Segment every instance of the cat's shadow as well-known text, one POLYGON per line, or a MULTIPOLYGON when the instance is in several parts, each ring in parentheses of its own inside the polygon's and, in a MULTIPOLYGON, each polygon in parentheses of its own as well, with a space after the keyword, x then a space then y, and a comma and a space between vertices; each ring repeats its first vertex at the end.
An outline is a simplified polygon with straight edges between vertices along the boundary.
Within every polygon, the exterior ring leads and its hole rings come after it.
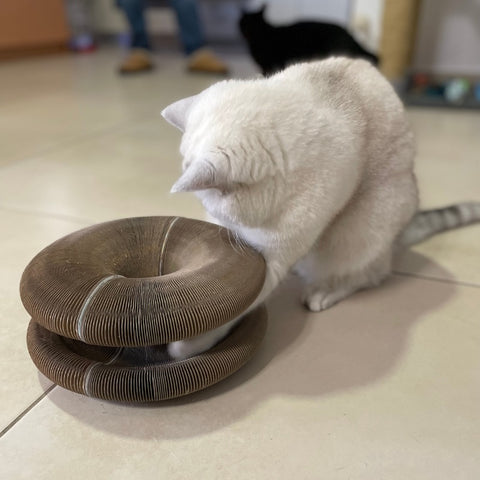
MULTIPOLYGON (((251 361, 239 371, 225 380, 203 391, 178 399, 151 405, 127 406, 76 396, 76 401, 72 401, 72 393, 57 387, 49 396, 50 400, 70 415, 98 429, 123 436, 146 439, 178 438, 198 436, 223 428, 244 418, 257 407, 271 398, 280 396, 317 397, 331 393, 367 387, 393 372, 406 350, 413 326, 429 313, 438 310, 455 293, 455 284, 447 282, 436 282, 433 288, 423 280, 394 274, 382 287, 358 293, 332 309, 317 314, 308 312, 299 304, 300 288, 299 280, 293 277, 280 287, 268 303, 269 325, 263 345, 251 361)), ((420 255, 410 252, 419 271, 431 261, 420 255)), ((448 279, 451 275, 443 270, 443 278, 448 279)))

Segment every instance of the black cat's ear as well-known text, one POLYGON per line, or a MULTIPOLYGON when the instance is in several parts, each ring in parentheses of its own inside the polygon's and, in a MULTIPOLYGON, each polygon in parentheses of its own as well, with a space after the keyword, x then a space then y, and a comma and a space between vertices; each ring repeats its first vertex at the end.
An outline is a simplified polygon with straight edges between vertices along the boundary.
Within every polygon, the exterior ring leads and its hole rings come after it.
POLYGON ((184 133, 186 121, 190 109, 197 95, 188 97, 173 103, 164 109, 161 114, 169 123, 176 127, 184 133))
POLYGON ((245 8, 243 5, 240 9, 240 18, 243 17, 249 17, 263 15, 267 7, 267 4, 263 4, 257 9, 253 6, 245 8))

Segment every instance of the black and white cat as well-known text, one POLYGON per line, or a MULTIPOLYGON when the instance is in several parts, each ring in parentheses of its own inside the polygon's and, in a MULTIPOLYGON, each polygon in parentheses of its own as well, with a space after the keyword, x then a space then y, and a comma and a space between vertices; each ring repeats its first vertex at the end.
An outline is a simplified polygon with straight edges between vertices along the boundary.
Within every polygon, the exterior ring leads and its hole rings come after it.
POLYGON ((364 58, 376 65, 378 64, 378 57, 364 49, 352 36, 347 30, 336 24, 316 22, 301 22, 286 26, 273 26, 266 22, 264 16, 265 6, 257 12, 244 12, 239 22, 241 32, 248 44, 251 55, 260 67, 264 75, 268 75, 284 69, 288 65, 302 61, 324 58, 335 55, 341 55, 353 58, 364 58))
MULTIPOLYGON (((434 233, 480 220, 480 203, 469 203, 434 211, 417 213, 418 203, 417 186, 414 172, 415 142, 401 102, 388 81, 368 61, 343 58, 331 58, 326 60, 295 65, 268 78, 224 81, 213 85, 198 95, 175 102, 162 112, 164 118, 183 132, 180 150, 184 158, 182 175, 172 188, 172 192, 196 192, 210 216, 260 251, 266 260, 267 272, 264 287, 254 305, 261 303, 286 276, 290 269, 297 271, 305 280, 304 303, 312 312, 326 309, 360 289, 377 285, 391 273, 392 258, 398 250, 429 237, 434 233)), ((168 345, 170 356, 184 358, 209 348, 224 336, 236 321, 190 340, 175 342, 168 345)))

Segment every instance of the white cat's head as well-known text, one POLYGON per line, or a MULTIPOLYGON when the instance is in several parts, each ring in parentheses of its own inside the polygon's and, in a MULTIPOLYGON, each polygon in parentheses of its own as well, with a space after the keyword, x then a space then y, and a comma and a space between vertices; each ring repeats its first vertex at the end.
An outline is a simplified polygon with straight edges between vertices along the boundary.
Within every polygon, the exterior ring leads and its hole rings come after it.
POLYGON ((172 192, 195 192, 208 212, 223 223, 231 226, 238 225, 249 227, 264 226, 281 213, 282 198, 285 173, 276 153, 279 147, 272 139, 271 115, 265 115, 266 106, 258 92, 258 88, 252 88, 252 82, 226 81, 214 85, 198 95, 178 101, 167 107, 162 113, 165 119, 183 132, 180 150, 183 157, 183 173, 172 188, 172 192))

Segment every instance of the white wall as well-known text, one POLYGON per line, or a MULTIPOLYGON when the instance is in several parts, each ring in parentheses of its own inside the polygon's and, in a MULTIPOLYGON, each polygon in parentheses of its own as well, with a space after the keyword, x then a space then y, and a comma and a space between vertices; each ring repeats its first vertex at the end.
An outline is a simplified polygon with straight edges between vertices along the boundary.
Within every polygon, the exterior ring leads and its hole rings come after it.
POLYGON ((449 75, 480 75, 480 0, 423 0, 418 31, 413 65, 415 70, 424 71, 436 74, 449 75))
POLYGON ((353 32, 359 41, 360 41, 373 51, 378 51, 382 30, 382 21, 384 5, 384 0, 352 0, 350 25, 353 32))
POLYGON ((268 0, 250 0, 248 4, 249 8, 258 9, 261 5, 268 3, 266 18, 269 22, 276 25, 286 24, 305 19, 332 22, 348 27, 357 39, 368 48, 377 51, 380 41, 384 0, 268 0))
POLYGON ((248 8, 254 10, 259 9, 263 4, 268 4, 266 15, 267 20, 274 25, 278 25, 287 24, 302 20, 313 20, 334 22, 343 25, 347 25, 349 20, 349 13, 351 0, 253 0, 248 1, 248 8))

